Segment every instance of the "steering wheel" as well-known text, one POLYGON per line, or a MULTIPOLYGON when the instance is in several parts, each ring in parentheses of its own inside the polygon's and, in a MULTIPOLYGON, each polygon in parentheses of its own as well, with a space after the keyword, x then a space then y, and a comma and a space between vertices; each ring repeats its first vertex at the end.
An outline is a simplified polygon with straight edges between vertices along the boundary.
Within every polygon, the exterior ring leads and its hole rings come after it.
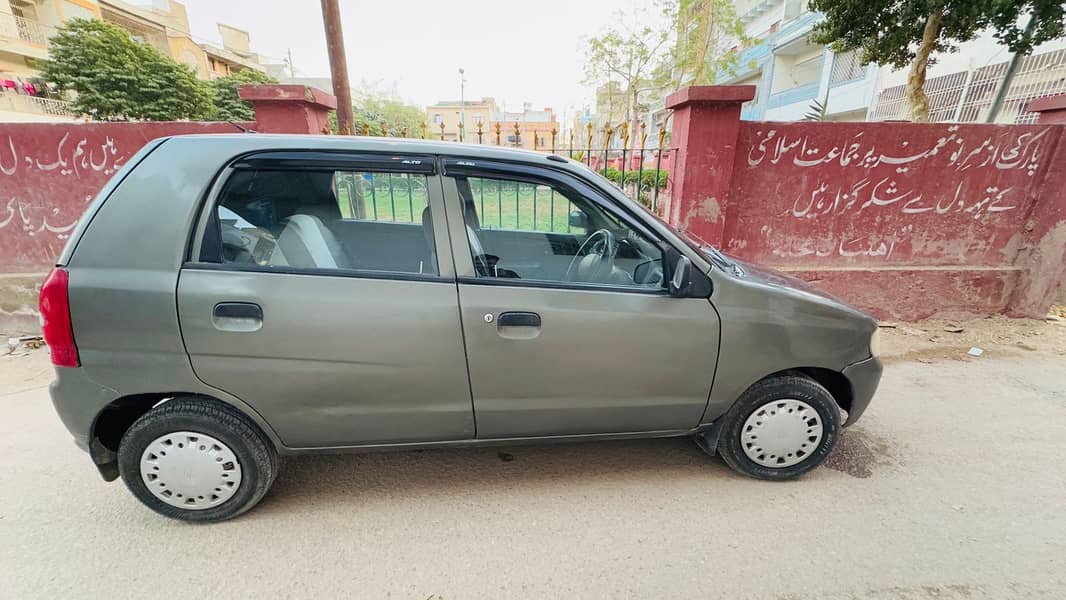
POLYGON ((567 281, 598 282, 607 281, 614 270, 614 260, 618 250, 618 243, 614 235, 608 229, 599 229, 588 236, 579 248, 570 263, 563 278, 567 281))

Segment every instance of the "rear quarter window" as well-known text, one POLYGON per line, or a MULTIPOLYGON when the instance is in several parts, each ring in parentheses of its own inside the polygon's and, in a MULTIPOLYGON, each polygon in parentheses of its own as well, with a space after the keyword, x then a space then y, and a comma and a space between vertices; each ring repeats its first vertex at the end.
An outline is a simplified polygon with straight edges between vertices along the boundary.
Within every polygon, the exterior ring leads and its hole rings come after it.
POLYGON ((331 169, 307 170, 245 168, 234 171, 224 186, 213 209, 213 224, 207 228, 201 254, 201 261, 254 269, 366 271, 436 275, 438 271, 434 248, 435 238, 430 217, 427 175, 421 174, 331 169))

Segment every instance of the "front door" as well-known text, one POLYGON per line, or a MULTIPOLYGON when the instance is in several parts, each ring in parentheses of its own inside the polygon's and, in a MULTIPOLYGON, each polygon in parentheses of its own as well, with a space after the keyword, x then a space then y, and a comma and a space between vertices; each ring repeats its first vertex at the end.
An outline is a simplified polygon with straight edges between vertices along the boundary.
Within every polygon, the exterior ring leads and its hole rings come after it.
POLYGON ((242 160, 226 173, 216 200, 205 209, 202 241, 180 274, 178 290, 180 324, 193 369, 202 381, 240 398, 258 411, 272 425, 287 446, 299 448, 470 439, 475 431, 440 184, 432 157, 277 152, 242 160))
POLYGON ((446 161, 445 193, 459 284, 459 299, 466 344, 478 438, 595 434, 679 430, 697 426, 706 404, 716 362, 719 337, 717 315, 708 299, 669 297, 663 282, 663 242, 587 184, 567 174, 549 169, 532 169, 472 160, 446 161))

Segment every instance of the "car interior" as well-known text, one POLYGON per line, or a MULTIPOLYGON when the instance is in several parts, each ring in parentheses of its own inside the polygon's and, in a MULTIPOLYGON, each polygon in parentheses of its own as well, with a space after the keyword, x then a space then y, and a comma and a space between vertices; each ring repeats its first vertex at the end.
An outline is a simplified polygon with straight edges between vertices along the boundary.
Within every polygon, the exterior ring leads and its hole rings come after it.
MULTIPOLYGON (((311 269, 347 269, 427 274, 438 273, 431 208, 413 209, 407 220, 378 220, 368 213, 367 187, 373 182, 361 175, 342 177, 332 170, 236 170, 225 186, 217 211, 222 262, 311 269)), ((628 227, 593 202, 570 193, 565 196, 572 204, 569 232, 523 230, 482 227, 468 177, 455 178, 463 204, 467 236, 477 276, 560 282, 594 283, 655 288, 663 285, 662 252, 659 246, 628 227)))

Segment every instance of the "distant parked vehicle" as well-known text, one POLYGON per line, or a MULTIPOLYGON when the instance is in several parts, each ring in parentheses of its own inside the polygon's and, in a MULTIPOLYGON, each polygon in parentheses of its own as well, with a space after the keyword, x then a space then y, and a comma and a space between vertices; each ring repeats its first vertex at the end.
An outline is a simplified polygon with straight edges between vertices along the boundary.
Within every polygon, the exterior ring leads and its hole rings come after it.
POLYGON ((50 391, 61 419, 109 482, 121 475, 136 498, 157 512, 180 520, 215 521, 239 515, 260 501, 278 473, 278 455, 384 448, 402 449, 555 440, 688 436, 740 473, 763 479, 791 479, 817 466, 833 448, 841 427, 857 421, 875 392, 881 373, 875 320, 785 275, 736 261, 663 223, 592 171, 566 158, 505 149, 405 140, 299 136, 211 135, 167 138, 151 142, 103 189, 76 229, 40 293, 43 328, 58 375, 50 391))

